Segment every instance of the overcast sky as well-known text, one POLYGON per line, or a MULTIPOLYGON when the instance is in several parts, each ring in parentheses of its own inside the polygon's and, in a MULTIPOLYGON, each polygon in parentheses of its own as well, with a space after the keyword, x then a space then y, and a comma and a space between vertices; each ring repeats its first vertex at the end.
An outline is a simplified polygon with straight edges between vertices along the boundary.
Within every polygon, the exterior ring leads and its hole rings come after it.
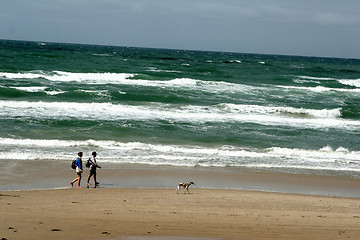
POLYGON ((126 46, 225 51, 253 53, 360 58, 360 0, 201 0, 20 0, 0 0, 0 39, 27 40, 76 43, 84 43, 126 46))

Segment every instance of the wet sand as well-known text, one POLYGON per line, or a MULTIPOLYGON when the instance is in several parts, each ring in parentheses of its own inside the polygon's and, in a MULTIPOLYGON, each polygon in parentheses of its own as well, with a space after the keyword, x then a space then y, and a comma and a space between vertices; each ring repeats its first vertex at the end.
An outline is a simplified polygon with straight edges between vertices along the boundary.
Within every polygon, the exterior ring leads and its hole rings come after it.
POLYGON ((106 189, 96 188, 82 189, 74 188, 50 190, 10 191, 0 191, 0 228, 1 238, 14 239, 113 239, 151 240, 158 239, 166 240, 223 239, 245 239, 249 240, 262 239, 310 239, 314 240, 345 239, 360 239, 360 198, 349 198, 271 193, 251 191, 231 190, 203 189, 191 187, 191 194, 176 194, 174 189, 156 188, 120 188, 106 189))
MULTIPOLYGON (((178 182, 187 182, 191 181, 195 182, 197 188, 202 188, 244 190, 287 193, 305 194, 327 196, 352 197, 360 198, 360 181, 354 178, 290 174, 272 172, 251 171, 239 168, 217 168, 156 166, 101 164, 103 168, 98 171, 98 181, 101 182, 100 188, 175 188, 178 182)), ((5 172, 0 174, 0 190, 29 190, 63 188, 70 187, 70 181, 76 177, 75 171, 70 168, 70 163, 66 162, 50 161, 18 161, 16 167, 13 172, 11 166, 11 162, 3 164, 5 172)), ((89 170, 85 169, 82 181, 82 186, 85 187, 86 180, 89 170)))

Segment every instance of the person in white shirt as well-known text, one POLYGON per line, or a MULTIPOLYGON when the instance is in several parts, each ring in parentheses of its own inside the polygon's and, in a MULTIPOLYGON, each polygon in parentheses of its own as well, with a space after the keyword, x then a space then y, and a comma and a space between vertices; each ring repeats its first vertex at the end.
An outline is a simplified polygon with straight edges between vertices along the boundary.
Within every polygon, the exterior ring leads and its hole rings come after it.
POLYGON ((97 154, 94 150, 94 152, 92 152, 92 156, 89 160, 90 164, 89 173, 87 180, 87 187, 88 189, 91 184, 90 183, 90 178, 93 176, 95 184, 95 187, 99 185, 99 182, 97 182, 96 175, 96 169, 99 168, 101 169, 101 167, 97 164, 96 159, 97 154))

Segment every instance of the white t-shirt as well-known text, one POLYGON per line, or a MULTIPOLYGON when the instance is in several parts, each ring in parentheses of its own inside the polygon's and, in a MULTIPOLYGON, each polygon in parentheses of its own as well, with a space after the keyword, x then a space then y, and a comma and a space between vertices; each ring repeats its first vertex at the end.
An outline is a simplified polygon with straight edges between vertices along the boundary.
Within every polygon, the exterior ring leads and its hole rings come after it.
POLYGON ((97 166, 96 159, 93 155, 91 158, 92 164, 90 164, 90 166, 89 170, 92 171, 96 171, 97 166))

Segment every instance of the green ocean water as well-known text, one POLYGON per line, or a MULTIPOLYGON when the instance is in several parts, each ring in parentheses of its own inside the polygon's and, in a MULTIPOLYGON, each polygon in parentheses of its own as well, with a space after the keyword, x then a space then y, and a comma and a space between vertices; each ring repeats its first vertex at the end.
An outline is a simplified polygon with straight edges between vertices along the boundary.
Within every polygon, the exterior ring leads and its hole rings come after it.
POLYGON ((101 154, 102 161, 118 164, 168 165, 194 167, 198 166, 222 168, 226 167, 297 173, 360 177, 360 60, 215 52, 156 49, 14 41, 0 40, 0 161, 43 161, 70 161, 78 151, 90 152, 95 150, 101 154))

